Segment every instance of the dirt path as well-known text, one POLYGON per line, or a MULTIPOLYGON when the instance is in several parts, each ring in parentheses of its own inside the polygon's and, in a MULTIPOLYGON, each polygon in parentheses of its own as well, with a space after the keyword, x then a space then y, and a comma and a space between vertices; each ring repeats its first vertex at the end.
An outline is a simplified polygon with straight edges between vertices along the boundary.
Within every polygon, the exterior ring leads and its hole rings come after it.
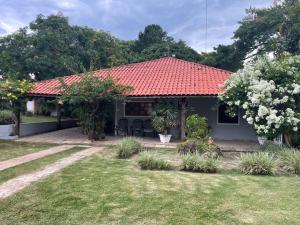
POLYGON ((75 153, 72 155, 68 157, 59 160, 52 164, 48 165, 42 169, 38 171, 20 176, 12 179, 0 185, 0 199, 2 199, 10 196, 20 191, 28 186, 32 183, 39 180, 44 178, 54 173, 59 171, 68 166, 76 162, 77 161, 89 156, 103 149, 102 147, 91 147, 91 148, 75 153))
POLYGON ((3 161, 0 162, 0 171, 22 164, 38 159, 42 158, 46 156, 58 153, 69 149, 73 147, 75 147, 75 145, 60 145, 62 146, 58 146, 50 148, 46 150, 44 150, 29 154, 21 156, 11 159, 3 161))

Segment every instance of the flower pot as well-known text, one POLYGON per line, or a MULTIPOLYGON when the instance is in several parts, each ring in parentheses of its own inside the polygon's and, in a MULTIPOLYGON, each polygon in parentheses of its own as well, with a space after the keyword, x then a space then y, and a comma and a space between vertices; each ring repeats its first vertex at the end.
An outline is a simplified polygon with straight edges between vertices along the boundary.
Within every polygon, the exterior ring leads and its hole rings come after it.
POLYGON ((169 135, 159 134, 161 144, 162 143, 169 143, 172 136, 173 135, 169 135))
POLYGON ((262 145, 267 141, 267 137, 262 136, 258 136, 257 138, 260 145, 262 145))

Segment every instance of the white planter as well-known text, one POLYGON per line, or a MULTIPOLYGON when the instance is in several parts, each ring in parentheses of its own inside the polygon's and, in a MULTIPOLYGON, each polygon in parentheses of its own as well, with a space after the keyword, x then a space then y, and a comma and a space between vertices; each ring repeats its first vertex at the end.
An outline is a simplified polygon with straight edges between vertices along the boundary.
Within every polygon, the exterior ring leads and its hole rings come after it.
POLYGON ((267 141, 267 137, 262 136, 258 136, 257 138, 260 145, 262 145, 267 141))
POLYGON ((169 135, 159 134, 161 144, 162 143, 169 143, 172 136, 173 135, 169 135))

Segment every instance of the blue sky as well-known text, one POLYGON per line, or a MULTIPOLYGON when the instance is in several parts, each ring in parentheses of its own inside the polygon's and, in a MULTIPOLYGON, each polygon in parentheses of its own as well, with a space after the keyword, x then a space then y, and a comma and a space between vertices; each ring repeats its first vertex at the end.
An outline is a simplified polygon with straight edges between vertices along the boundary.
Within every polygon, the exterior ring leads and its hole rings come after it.
MULTIPOLYGON (((205 50, 205 0, 0 0, 0 35, 4 35, 15 31, 20 27, 26 26, 30 21, 34 20, 35 16, 40 13, 47 15, 60 12, 69 17, 70 23, 84 26, 88 26, 100 30, 109 31, 118 38, 127 40, 136 38, 139 32, 148 24, 156 23, 161 25, 169 34, 177 39, 182 39, 189 45, 200 52, 205 50)), ((208 51, 218 44, 228 44, 232 42, 231 38, 238 25, 238 21, 242 19, 245 14, 245 8, 254 7, 264 7, 272 5, 272 0, 207 0, 208 5, 207 36, 207 49, 208 51)))

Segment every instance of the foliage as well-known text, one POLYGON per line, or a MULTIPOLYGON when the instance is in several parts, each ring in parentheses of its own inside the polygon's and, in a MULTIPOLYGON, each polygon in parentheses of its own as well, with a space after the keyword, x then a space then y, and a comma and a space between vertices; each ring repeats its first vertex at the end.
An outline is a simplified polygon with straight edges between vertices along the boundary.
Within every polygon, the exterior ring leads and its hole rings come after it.
POLYGON ((16 125, 15 130, 15 134, 19 136, 19 134, 20 126, 19 128, 20 120, 20 114, 22 110, 24 110, 27 97, 26 94, 31 90, 32 86, 32 84, 27 80, 3 79, 0 83, 0 101, 5 103, 9 109, 13 112, 16 125))
POLYGON ((91 64, 96 68, 104 67, 108 67, 121 64, 126 62, 122 58, 118 44, 117 39, 108 33, 101 31, 96 31, 87 27, 71 26, 67 18, 60 14, 47 16, 38 15, 34 21, 29 24, 29 26, 21 29, 17 32, 6 36, 0 39, 0 74, 10 78, 12 73, 17 79, 30 79, 32 74, 36 80, 43 80, 53 78, 59 76, 68 75, 84 71, 90 68, 91 64))
POLYGON ((186 119, 186 123, 187 137, 190 138, 204 139, 208 137, 209 132, 207 120, 205 117, 202 117, 197 114, 195 114, 188 116, 186 119))
POLYGON ((200 172, 207 173, 216 173, 218 169, 219 165, 219 161, 218 160, 211 157, 200 156, 199 154, 189 154, 181 157, 182 161, 182 169, 188 171, 200 172))
POLYGON ((152 153, 148 151, 146 151, 141 153, 139 158, 138 161, 139 166, 144 170, 170 170, 171 168, 171 164, 165 160, 159 159, 155 153, 152 153))
POLYGON ((245 153, 241 155, 240 160, 239 167, 242 173, 246 174, 247 175, 272 175, 275 173, 275 169, 276 163, 275 157, 273 154, 266 152, 257 152, 255 153, 245 153))
POLYGON ((133 155, 141 151, 142 147, 141 143, 136 139, 131 137, 127 138, 124 138, 117 146, 116 144, 117 154, 118 158, 129 158, 133 155))
POLYGON ((241 24, 234 34, 235 44, 239 52, 248 57, 254 55, 262 55, 269 52, 273 52, 278 55, 284 52, 288 52, 295 55, 300 53, 300 31, 299 33, 300 20, 299 16, 300 12, 300 2, 297 0, 284 0, 282 4, 278 4, 268 8, 257 9, 255 8, 249 8, 247 17, 239 23, 241 24))
POLYGON ((8 110, 3 110, 1 111, 0 112, 0 125, 2 125, 13 124, 14 122, 14 117, 12 112, 8 110))
POLYGON ((210 143, 206 140, 200 139, 189 139, 184 142, 178 144, 177 146, 177 150, 179 154, 183 155, 192 154, 196 154, 196 153, 200 155, 207 156, 205 157, 217 158, 222 155, 221 151, 218 145, 214 143, 210 143))
POLYGON ((221 100, 227 103, 230 107, 233 114, 237 107, 242 107, 245 111, 244 117, 248 123, 253 125, 258 135, 265 136, 272 138, 276 137, 280 133, 287 133, 292 131, 297 132, 300 122, 300 66, 300 56, 290 56, 286 55, 277 59, 270 59, 266 57, 260 58, 256 62, 233 74, 225 83, 225 92, 219 96, 221 100))
POLYGON ((163 102, 154 104, 153 108, 151 112, 152 124, 155 130, 159 133, 163 134, 167 134, 169 129, 173 127, 176 127, 177 124, 177 120, 178 112, 174 105, 170 103, 166 102, 162 103, 163 102))
POLYGON ((92 73, 88 72, 80 76, 80 80, 69 85, 62 80, 61 81, 61 90, 62 94, 59 101, 65 102, 73 106, 77 113, 79 118, 80 124, 84 132, 89 135, 89 139, 96 140, 100 138, 104 138, 104 131, 106 119, 108 115, 106 110, 109 109, 108 105, 113 103, 115 100, 119 100, 123 98, 126 91, 130 90, 130 87, 121 85, 115 82, 115 80, 110 76, 102 77, 96 76, 92 73))
POLYGON ((234 72, 243 67, 243 63, 244 55, 239 51, 238 50, 235 44, 230 44, 232 45, 218 45, 218 46, 214 48, 214 51, 206 53, 202 53, 202 58, 203 58, 200 62, 206 65, 226 70, 234 72))
POLYGON ((279 152, 278 155, 280 164, 279 162, 279 164, 281 168, 285 171, 289 173, 300 175, 300 151, 295 149, 286 148, 279 152))

